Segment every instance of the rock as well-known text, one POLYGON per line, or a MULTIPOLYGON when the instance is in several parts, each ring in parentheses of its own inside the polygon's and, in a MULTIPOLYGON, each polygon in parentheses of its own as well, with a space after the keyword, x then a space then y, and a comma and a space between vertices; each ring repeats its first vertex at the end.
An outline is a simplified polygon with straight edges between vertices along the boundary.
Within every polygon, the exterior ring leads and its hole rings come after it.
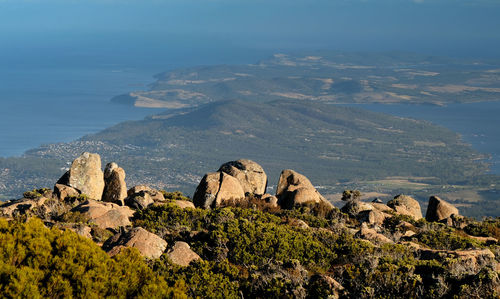
POLYGON ((488 249, 456 250, 458 251, 445 250, 423 249, 419 249, 420 259, 426 260, 430 260, 434 259, 443 262, 452 259, 457 259, 459 264, 461 265, 461 275, 468 275, 477 273, 480 269, 486 266, 495 267, 498 265, 495 259, 495 255, 488 249))
POLYGON ((413 231, 409 230, 407 231, 401 236, 407 238, 411 238, 413 236, 417 234, 413 231))
POLYGON ((346 202, 346 203, 341 209, 341 211, 355 217, 359 214, 368 211, 372 211, 374 208, 372 204, 363 202, 358 200, 350 200, 346 202))
POLYGON ((420 206, 418 202, 410 196, 402 195, 397 195, 393 200, 389 201, 387 205, 393 209, 397 213, 410 216, 416 220, 422 219, 423 218, 420 206))
POLYGON ((316 274, 311 277, 310 281, 310 285, 312 285, 316 286, 320 289, 322 289, 318 291, 324 291, 324 289, 329 290, 330 292, 326 298, 333 299, 337 299, 339 298, 341 294, 345 289, 342 285, 333 278, 331 276, 325 275, 320 275, 316 274))
POLYGON ((499 242, 498 241, 496 238, 492 237, 485 237, 475 236, 467 235, 467 237, 483 243, 485 243, 485 245, 493 245, 499 242))
POLYGON ((209 173, 204 176, 196 189, 193 199, 194 205, 197 207, 201 207, 206 209, 225 206, 233 204, 239 201, 244 200, 245 194, 239 181, 235 177, 223 172, 215 172, 213 173, 209 173))
POLYGON ((155 259, 159 258, 163 253, 167 247, 167 242, 155 234, 149 232, 141 227, 136 227, 127 232, 122 232, 112 237, 103 244, 103 249, 111 256, 118 254, 124 247, 132 247, 138 249, 141 254, 146 258, 155 259))
POLYGON ((144 192, 148 193, 151 198, 154 202, 164 202, 165 200, 163 193, 155 189, 149 187, 145 185, 137 185, 128 190, 127 195, 131 196, 138 193, 144 192))
POLYGON ((200 256, 190 249, 190 247, 187 243, 179 241, 175 242, 174 246, 169 250, 167 254, 170 260, 175 264, 185 267, 187 266, 193 261, 201 259, 200 256))
POLYGON ((401 244, 413 249, 416 250, 422 249, 422 246, 416 243, 409 241, 402 241, 397 244, 401 244))
POLYGON ((0 216, 8 218, 12 218, 17 216, 24 215, 31 213, 34 209, 41 206, 45 202, 46 198, 34 199, 30 199, 25 198, 21 199, 8 201, 0 205, 0 216))
POLYGON ((135 212, 128 207, 123 206, 119 206, 113 203, 101 202, 93 200, 88 200, 73 209, 72 208, 72 212, 79 212, 83 214, 89 218, 91 222, 95 223, 95 224, 104 229, 109 228, 116 228, 131 225, 130 219, 135 212))
POLYGON ((286 224, 290 225, 291 226, 300 228, 305 229, 306 229, 310 228, 308 224, 302 220, 294 218, 288 218, 286 222, 286 224))
POLYGON ((449 203, 436 196, 432 196, 429 198, 429 202, 426 214, 426 220, 430 222, 437 222, 450 217, 453 215, 459 216, 459 212, 458 209, 449 203))
POLYGON ((276 196, 279 201, 279 205, 283 208, 290 209, 297 205, 308 203, 323 203, 333 208, 333 206, 316 190, 307 177, 292 170, 288 169, 282 171, 277 186, 276 196))
POLYGON ((240 160, 228 162, 224 164, 220 167, 218 171, 224 172, 236 178, 240 183, 245 193, 254 194, 260 196, 264 194, 266 190, 267 186, 267 176, 263 169, 260 165, 253 161, 245 159, 240 159, 240 160))
POLYGON ((366 239, 373 242, 381 244, 388 243, 394 243, 394 242, 385 236, 381 234, 377 233, 374 229, 369 229, 366 223, 362 223, 361 228, 358 234, 361 238, 366 239))
POLYGON ((133 194, 125 199, 125 205, 137 210, 142 210, 154 204, 154 201, 147 191, 142 191, 133 194))
POLYGON ((369 204, 371 205, 371 206, 381 212, 388 213, 390 213, 394 211, 394 210, 390 208, 390 207, 385 204, 381 203, 377 203, 373 202, 369 204))
POLYGON ((105 185, 103 193, 102 200, 108 202, 112 202, 124 206, 124 201, 127 196, 127 188, 125 180, 126 172, 115 163, 110 163, 106 165, 104 173, 104 177, 105 185))
POLYGON ((16 200, 9 201, 4 203, 0 206, 0 216, 2 217, 11 218, 19 216, 25 216, 30 217, 35 216, 44 220, 51 220, 60 216, 67 212, 70 208, 63 202, 55 198, 48 198, 43 196, 38 198, 32 199, 24 198, 16 200))
POLYGON ((57 223, 56 227, 62 230, 70 230, 76 233, 81 236, 92 240, 91 230, 93 230, 87 225, 86 225, 79 223, 57 223))
POLYGON ((182 209, 189 208, 195 209, 195 206, 193 202, 184 200, 175 200, 172 202, 178 206, 178 207, 182 209))
POLYGON ((69 197, 77 197, 81 194, 74 188, 61 184, 56 184, 54 187, 54 193, 57 197, 58 199, 63 200, 69 197))
POLYGON ((375 209, 371 210, 366 210, 359 213, 358 217, 360 221, 365 222, 372 225, 382 225, 387 217, 390 217, 390 215, 386 214, 375 209))
POLYGON ((278 198, 276 196, 266 193, 262 195, 261 199, 267 203, 270 207, 277 208, 278 206, 278 198))
POLYGON ((374 199, 373 198, 372 203, 378 203, 382 204, 384 202, 379 198, 378 197, 374 199))
POLYGON ((66 173, 59 179, 58 184, 63 184, 75 188, 81 193, 87 195, 90 199, 100 200, 102 196, 104 188, 104 175, 101 169, 101 159, 99 155, 86 152, 84 152, 81 156, 74 160, 68 172, 66 173))

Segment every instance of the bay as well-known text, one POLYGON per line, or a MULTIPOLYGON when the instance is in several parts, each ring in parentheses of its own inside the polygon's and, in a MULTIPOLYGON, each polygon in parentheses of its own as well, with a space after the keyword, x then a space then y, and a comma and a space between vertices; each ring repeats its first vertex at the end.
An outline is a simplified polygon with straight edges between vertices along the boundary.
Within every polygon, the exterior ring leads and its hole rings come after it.
POLYGON ((494 174, 500 174, 500 101, 494 102, 483 102, 460 104, 450 104, 446 106, 426 105, 394 104, 364 104, 352 105, 370 110, 389 114, 402 117, 407 117, 421 120, 425 120, 445 127, 460 134, 463 140, 471 145, 475 149, 491 157, 486 161, 490 163, 490 172, 494 174))
POLYGON ((0 71, 0 156, 6 157, 22 155, 26 150, 46 143, 65 142, 74 140, 86 134, 94 133, 122 121, 141 119, 158 109, 141 109, 129 106, 112 104, 109 100, 112 96, 132 90, 146 88, 153 80, 151 70, 143 70, 100 66, 93 68, 74 67, 70 68, 26 68, 4 69, 0 71))
POLYGON ((110 39, 99 37, 80 39, 64 36, 46 40, 25 40, 15 45, 2 45, 0 52, 0 157, 21 156, 25 151, 45 144, 73 141, 87 134, 94 133, 123 121, 142 119, 146 116, 159 113, 160 109, 139 108, 111 103, 110 99, 115 96, 136 90, 148 90, 148 84, 155 82, 154 75, 163 71, 206 64, 237 63, 253 63, 262 57, 266 57, 267 52, 239 48, 225 41, 216 42, 208 37, 165 36, 161 38, 155 37, 132 37, 127 35, 110 39))

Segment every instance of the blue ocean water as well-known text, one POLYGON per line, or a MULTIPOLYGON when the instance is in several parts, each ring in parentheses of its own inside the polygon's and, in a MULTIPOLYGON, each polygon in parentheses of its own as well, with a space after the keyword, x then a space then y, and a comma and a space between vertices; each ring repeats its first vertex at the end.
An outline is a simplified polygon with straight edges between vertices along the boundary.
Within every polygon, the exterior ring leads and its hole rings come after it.
POLYGON ((143 39, 126 35, 112 39, 97 38, 79 39, 73 41, 71 36, 58 37, 48 41, 24 41, 13 46, 3 45, 0 49, 0 157, 20 156, 27 150, 43 144, 72 141, 85 135, 96 132, 123 121, 141 119, 148 115, 159 113, 159 109, 138 108, 110 103, 110 99, 114 96, 136 90, 144 90, 156 80, 152 77, 157 73, 177 68, 195 66, 203 64, 240 63, 253 63, 266 55, 261 52, 238 48, 225 42, 209 43, 206 38, 189 38, 180 36, 143 39))
POLYGON ((154 109, 140 109, 128 106, 112 104, 109 99, 115 95, 136 89, 143 89, 154 80, 151 71, 145 70, 101 66, 93 68, 71 67, 57 67, 9 68, 0 70, 0 156, 4 157, 21 155, 25 151, 45 143, 64 142, 73 140, 87 134, 96 132, 119 122, 127 120, 141 119, 150 114, 154 113, 154 109))
POLYGON ((445 107, 430 105, 387 104, 370 104, 352 105, 374 111, 381 112, 397 116, 407 117, 429 121, 435 124, 443 126, 460 134, 463 140, 471 145, 477 150, 491 156, 489 160, 491 173, 500 174, 500 99, 496 102, 485 102, 461 104, 452 104, 445 107))

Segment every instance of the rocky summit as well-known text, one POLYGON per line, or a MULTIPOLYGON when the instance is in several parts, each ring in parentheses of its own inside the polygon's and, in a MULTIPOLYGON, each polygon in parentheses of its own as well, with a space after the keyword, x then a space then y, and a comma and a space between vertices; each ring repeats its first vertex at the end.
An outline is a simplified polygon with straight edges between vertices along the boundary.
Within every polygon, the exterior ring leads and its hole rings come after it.
POLYGON ((253 160, 241 159, 224 163, 214 172, 209 172, 200 180, 192 199, 177 191, 158 190, 146 185, 136 185, 127 190, 125 170, 113 162, 107 163, 103 172, 99 154, 84 153, 71 164, 71 168, 51 189, 43 188, 24 192, 23 198, 6 202, 0 206, 0 290, 6 297, 22 297, 24 290, 45 297, 158 297, 199 298, 377 298, 387 296, 397 298, 497 298, 500 293, 500 219, 489 218, 479 221, 459 215, 457 208, 436 196, 430 196, 424 219, 420 204, 409 195, 400 194, 385 204, 382 200, 364 201, 359 190, 346 190, 343 194, 344 206, 340 209, 333 206, 315 187, 307 176, 290 169, 283 170, 279 176, 269 179, 278 181, 275 194, 266 193, 268 177, 262 166, 253 160))

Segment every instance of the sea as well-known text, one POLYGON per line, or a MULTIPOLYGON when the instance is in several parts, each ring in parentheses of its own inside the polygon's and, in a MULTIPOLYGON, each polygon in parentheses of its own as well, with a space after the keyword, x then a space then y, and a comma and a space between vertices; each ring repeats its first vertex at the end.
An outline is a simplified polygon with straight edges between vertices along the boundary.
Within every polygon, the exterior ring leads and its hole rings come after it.
POLYGON ((456 104, 450 104, 446 106, 428 105, 398 104, 369 104, 349 105, 357 107, 398 116, 428 121, 434 124, 442 126, 460 134, 463 141, 472 145, 474 149, 489 156, 486 162, 490 163, 490 173, 496 174, 500 174, 500 97, 499 101, 456 104))
POLYGON ((228 43, 208 43, 206 39, 179 37, 160 38, 145 40, 128 40, 122 37, 120 41, 104 41, 92 39, 71 44, 60 43, 59 38, 56 42, 39 45, 33 42, 9 47, 5 44, 0 47, 0 157, 9 157, 22 156, 25 151, 46 144, 73 141, 87 134, 92 134, 123 121, 142 119, 146 116, 161 112, 161 109, 141 108, 111 103, 110 99, 115 96, 137 90, 144 90, 155 81, 154 75, 161 72, 179 68, 227 63, 231 64, 254 63, 272 53, 271 51, 255 51, 251 49, 242 49, 228 43))

